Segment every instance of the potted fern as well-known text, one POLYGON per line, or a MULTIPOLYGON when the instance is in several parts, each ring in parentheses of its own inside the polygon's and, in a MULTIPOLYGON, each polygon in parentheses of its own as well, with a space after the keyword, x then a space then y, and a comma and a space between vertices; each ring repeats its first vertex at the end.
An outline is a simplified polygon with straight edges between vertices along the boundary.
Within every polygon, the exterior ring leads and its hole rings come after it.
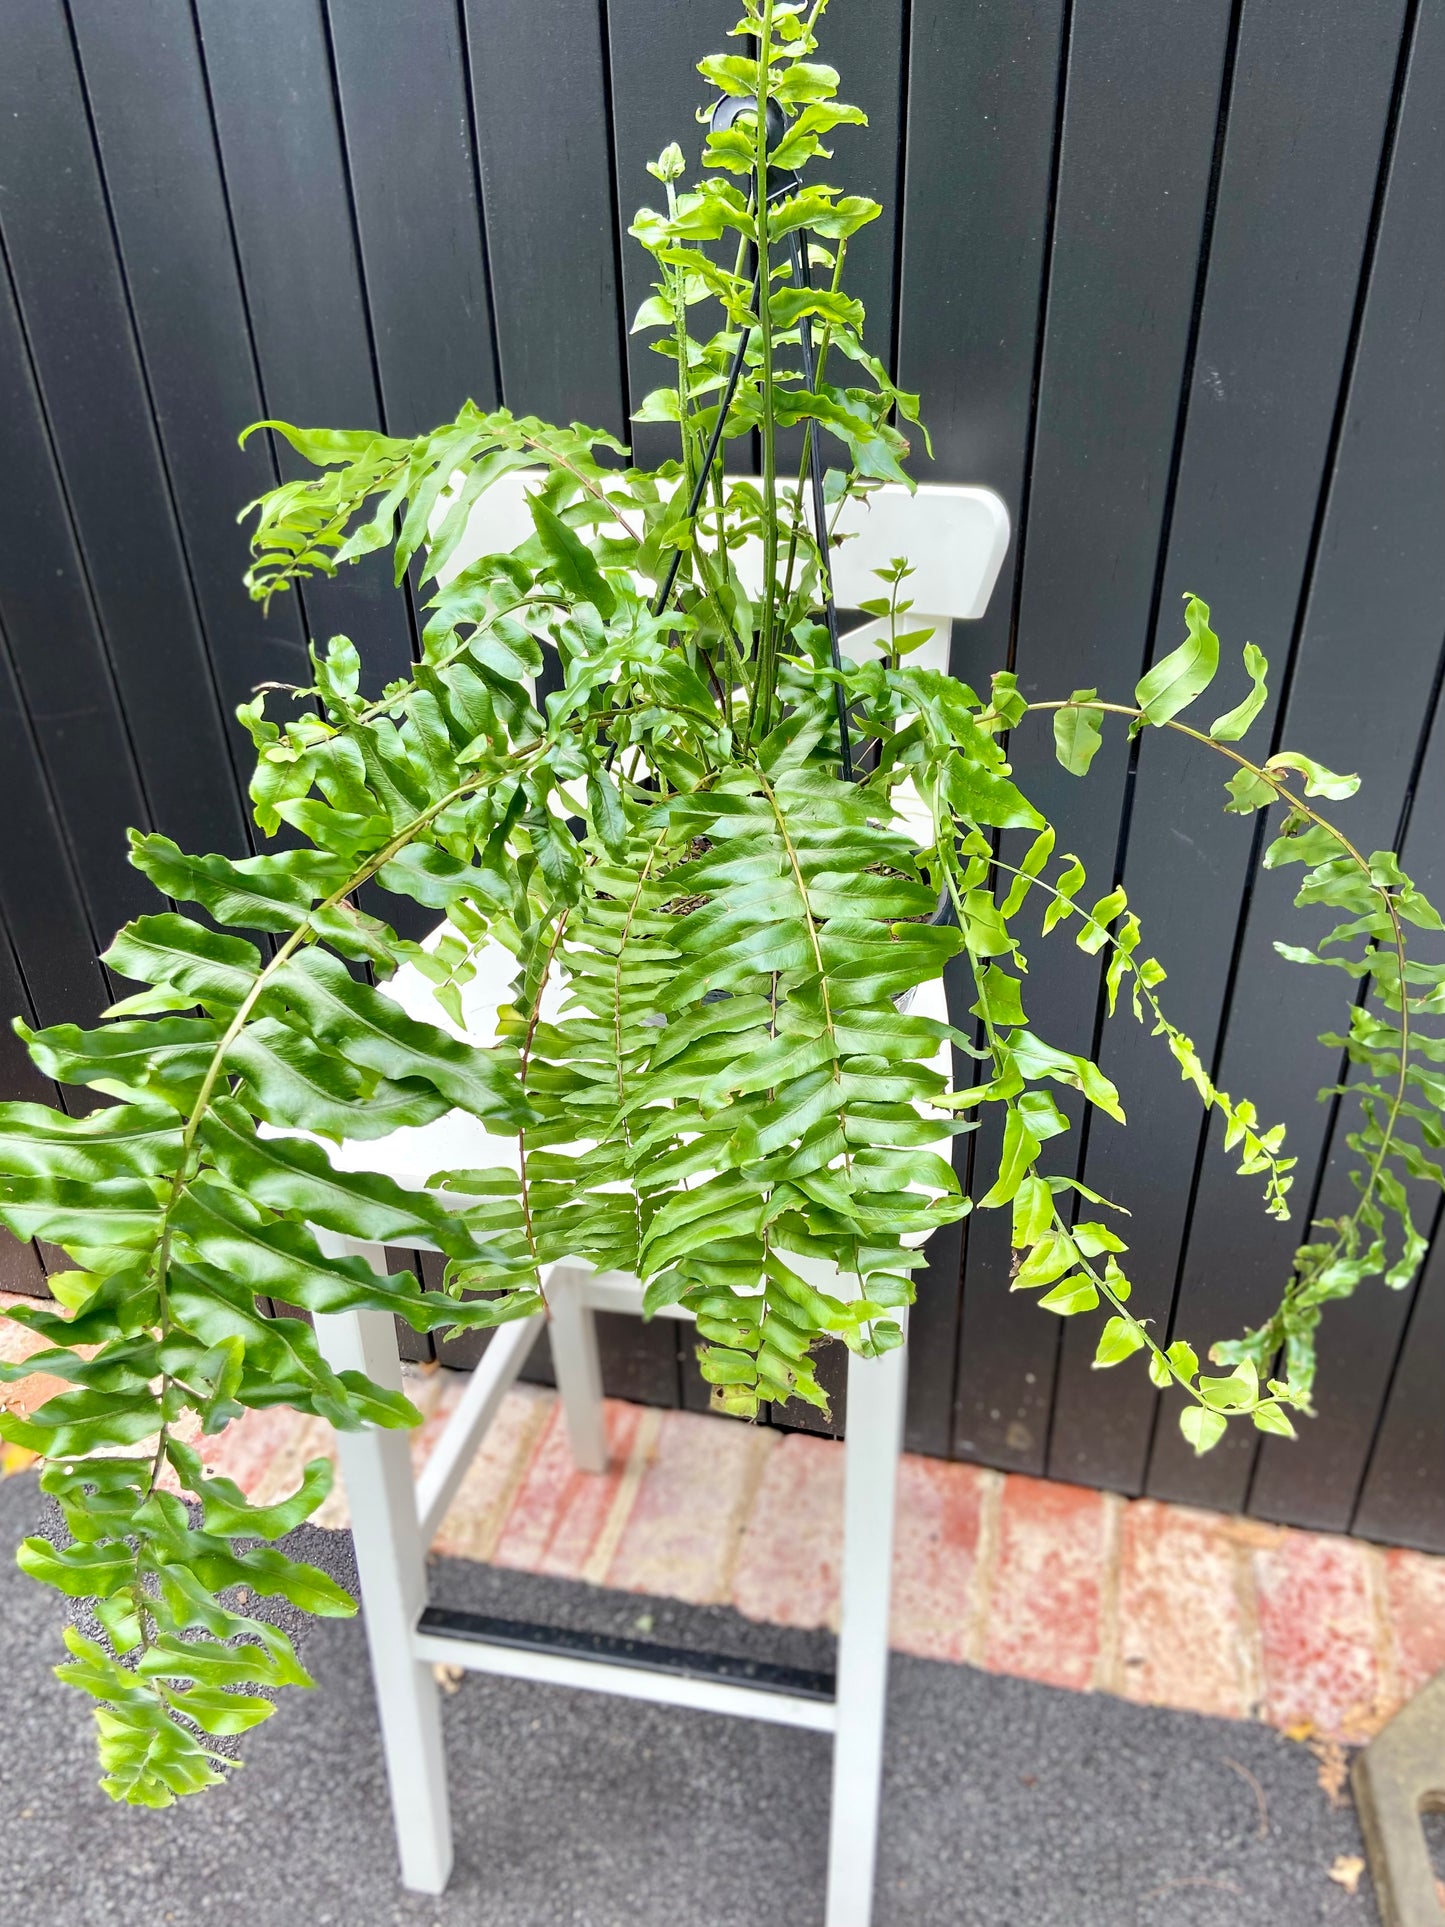
POLYGON ((657 266, 656 292, 637 319, 674 367, 638 417, 677 425, 678 457, 646 472, 606 433, 474 408, 417 440, 271 424, 316 470, 253 503, 256 599, 386 548, 429 598, 414 670, 368 700, 356 650, 342 637, 314 650, 310 687, 263 690, 240 712, 255 744, 255 820, 289 845, 239 862, 135 833, 130 860, 175 904, 126 926, 105 959, 138 986, 96 1029, 19 1030, 46 1075, 113 1101, 70 1115, 26 1103, 0 1106, 0 1222, 63 1247, 73 1268, 51 1276, 55 1305, 10 1312, 47 1344, 22 1366, 70 1383, 28 1418, 0 1412, 0 1436, 39 1457, 71 1542, 25 1541, 20 1564, 85 1606, 60 1674, 96 1699, 104 1786, 117 1799, 159 1806, 220 1778, 230 1739, 272 1712, 271 1689, 307 1679, 285 1635, 244 1608, 239 1587, 323 1614, 354 1609, 336 1585, 275 1547, 323 1498, 324 1462, 286 1502, 260 1509, 206 1468, 197 1439, 277 1402, 345 1426, 416 1424, 408 1402, 323 1361, 307 1324, 270 1307, 391 1309, 420 1330, 493 1325, 539 1308, 544 1267, 562 1255, 641 1275, 652 1310, 679 1300, 697 1313, 702 1367, 722 1409, 747 1417, 768 1401, 823 1401, 814 1359, 828 1339, 870 1356, 899 1344, 923 1237, 971 1209, 1011 1212, 1017 1288, 1057 1316, 1099 1316, 1098 1365, 1140 1357, 1200 1452, 1234 1419, 1286 1435, 1311 1399, 1312 1335, 1323 1303, 1373 1276, 1403 1286, 1422 1256, 1404 1180, 1439 1182, 1443 969, 1407 954, 1406 927, 1442 928, 1389 852, 1361 853, 1323 812, 1357 785, 1296 753, 1238 749, 1265 700, 1266 660, 1245 648, 1246 694, 1206 729, 1179 719, 1216 676, 1219 647, 1203 602, 1188 599, 1183 642, 1120 701, 1083 689, 1028 703, 1005 671, 982 693, 907 660, 905 565, 883 585, 892 645, 862 662, 842 655, 830 617, 830 521, 881 482, 902 482, 918 407, 862 343, 862 308, 845 292, 849 238, 880 209, 812 178, 834 131, 862 120, 814 53, 818 7, 748 0, 736 50, 701 62, 715 101, 696 187, 676 146, 652 165, 664 199, 631 229, 657 266), (1158 1035, 1282 1218, 1292 1182, 1281 1131, 1218 1088, 1159 1000, 1163 976, 1119 887, 1089 903, 1083 869, 1011 778, 1010 733, 1051 726, 1062 764, 1082 778, 1112 722, 1167 730, 1228 764, 1226 809, 1283 811, 1265 862, 1307 866, 1298 902, 1342 915, 1322 943, 1356 986, 1342 1048, 1355 1068, 1357 1204, 1300 1247, 1275 1314, 1212 1352, 1212 1376, 1189 1343, 1132 1316, 1123 1217, 1056 1167, 1060 1085, 1122 1123, 1121 1097, 1092 1061, 1043 1040, 1028 1022, 1024 932, 1072 934, 1081 966, 1158 1035), (332 1162, 326 1144, 376 1139, 458 1110, 517 1145, 516 1161, 415 1190, 332 1162), (501 943, 516 968, 493 1045, 403 1013, 385 985, 410 963, 452 1018, 485 946, 501 943), (516 548, 455 565, 475 503, 504 476, 527 470, 530 533, 516 548), (436 1243, 448 1256, 444 1292, 327 1253, 317 1229, 371 1241, 436 1243), (1001 1157, 967 1199, 937 1143, 1001 1110, 1001 1157), (409 943, 358 896, 371 883, 435 913, 436 940, 409 943), (761 482, 729 480, 723 445, 756 434, 761 482), (950 1028, 935 989, 950 963, 968 984, 950 1028), (937 1060, 950 1043, 974 1071, 956 1087, 937 1060), (819 1264, 849 1279, 847 1294, 817 1288, 819 1264))

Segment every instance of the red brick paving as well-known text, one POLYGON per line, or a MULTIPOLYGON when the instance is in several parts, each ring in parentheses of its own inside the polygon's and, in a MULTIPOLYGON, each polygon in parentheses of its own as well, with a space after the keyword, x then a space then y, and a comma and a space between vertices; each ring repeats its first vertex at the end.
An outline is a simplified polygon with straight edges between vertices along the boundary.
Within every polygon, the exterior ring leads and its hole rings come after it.
POLYGON ((1250 1634, 1241 1600, 1243 1556, 1221 1516, 1142 1499, 1124 1507, 1120 1535, 1118 1595, 1118 1673, 1110 1685, 1129 1699, 1238 1718, 1251 1713, 1257 1694, 1250 1634))
POLYGON ((1379 1726, 1387 1687, 1382 1670, 1369 1562, 1379 1556, 1360 1542, 1322 1535, 1281 1531, 1276 1545, 1261 1547, 1253 1553, 1264 1683, 1264 1715, 1271 1723, 1285 1728, 1309 1726, 1321 1733, 1345 1739, 1364 1739, 1379 1726))
POLYGON ((492 1556, 496 1564, 562 1577, 579 1578, 604 1525, 624 1474, 633 1438, 642 1415, 641 1408, 607 1399, 606 1423, 611 1462, 606 1472, 595 1474, 578 1471, 571 1458, 560 1401, 554 1407, 514 1500, 492 1556))
POLYGON ((1393 1636, 1398 1689, 1401 1697, 1408 1698, 1436 1673, 1445 1668, 1445 1559, 1402 1549, 1391 1549, 1384 1554, 1386 1597, 1393 1636))
POLYGON ((749 1618, 795 1627, 837 1626, 843 1497, 843 1453, 834 1442, 801 1433, 787 1433, 772 1446, 742 1542, 733 1583, 732 1603, 749 1618))
POLYGON ((999 1514, 997 1551, 988 1600, 981 1660, 987 1670, 1022 1675, 1054 1685, 1082 1689, 1092 1685, 1100 1654, 1108 1543, 1106 1496, 1095 1490, 1014 1477, 1005 1480, 999 1514))
POLYGON ((503 1401, 497 1415, 464 1476, 433 1543, 440 1554, 485 1561, 491 1559, 534 1450, 547 1423, 555 1397, 539 1387, 515 1386, 503 1401))
POLYGON ((720 1426, 715 1419, 696 1413, 674 1411, 662 1413, 656 1443, 606 1574, 606 1584, 622 1589, 663 1595, 701 1604, 722 1602, 728 1597, 748 1514, 775 1436, 766 1429, 742 1425, 720 1426), (697 1494, 705 1488, 712 1494, 707 1506, 697 1504, 697 1494))
MULTIPOLYGON (((1445 1558, 1275 1527, 908 1455, 901 1461, 892 1642, 900 1651, 1206 1713, 1263 1717, 1299 1736, 1361 1740, 1445 1663, 1445 1558)), ((835 1442, 686 1413, 649 1411, 607 1401, 612 1463, 606 1475, 579 1474, 572 1465, 555 1393, 520 1385, 509 1396, 437 1535, 436 1550, 703 1603, 728 1600, 751 1617, 805 1628, 837 1624, 843 1451, 835 1442)), ((294 1489, 309 1458, 335 1454, 331 1428, 279 1409, 250 1413, 217 1437, 196 1441, 207 1463, 265 1502, 294 1489)), ((426 1418, 411 1440, 415 1462, 422 1463, 466 1382, 459 1373, 407 1369, 407 1388, 426 1418)), ((26 1357, 40 1342, 0 1317, 0 1358, 26 1357)), ((30 1411, 59 1381, 0 1386, 0 1399, 30 1411)), ((345 1498, 339 1481, 318 1522, 345 1525, 345 1498)))
POLYGON ((905 1454, 900 1465, 890 1643, 897 1649, 917 1656, 956 1662, 969 1658, 969 1642, 979 1604, 977 1582, 979 1545, 986 1497, 1001 1483, 998 1475, 974 1466, 905 1454))

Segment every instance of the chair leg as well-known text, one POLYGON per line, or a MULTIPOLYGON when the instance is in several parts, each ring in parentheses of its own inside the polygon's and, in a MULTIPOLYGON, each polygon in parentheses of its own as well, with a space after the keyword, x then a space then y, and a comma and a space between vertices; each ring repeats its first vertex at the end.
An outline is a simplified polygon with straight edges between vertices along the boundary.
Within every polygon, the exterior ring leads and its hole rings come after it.
POLYGON ((558 1266, 552 1271, 546 1287, 549 1311, 549 1332, 553 1363, 574 1462, 580 1470, 600 1473, 607 1469, 609 1457, 605 1428, 600 1362, 594 1311, 584 1302, 583 1290, 586 1274, 572 1267, 558 1266))
POLYGON ((900 1348, 871 1361, 850 1356, 845 1455, 845 1509, 826 1927, 870 1927, 875 1878, 888 1665, 888 1640, 897 1472, 902 1439, 906 1383, 905 1351, 900 1348))
MULTIPOLYGON (((426 1599, 425 1549, 420 1536, 407 1433, 368 1427, 338 1434, 339 1456, 350 1508, 364 1615, 395 1826, 403 1885, 413 1890, 438 1894, 446 1887, 452 1864, 453 1846, 438 1687, 430 1667, 413 1657, 413 1631, 426 1599)), ((385 1389, 402 1389, 393 1318, 389 1313, 367 1311, 315 1316, 318 1345, 334 1370, 360 1370, 385 1389)), ((380 1260, 380 1249, 347 1243, 348 1250, 380 1260)))

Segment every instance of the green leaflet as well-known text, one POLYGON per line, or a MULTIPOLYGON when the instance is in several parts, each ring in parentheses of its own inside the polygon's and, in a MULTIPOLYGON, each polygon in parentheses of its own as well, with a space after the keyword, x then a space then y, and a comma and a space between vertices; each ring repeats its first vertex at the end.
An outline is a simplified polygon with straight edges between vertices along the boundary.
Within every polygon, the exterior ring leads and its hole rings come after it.
POLYGON ((1068 772, 1077 776, 1085 776, 1101 743, 1103 711, 1091 704, 1098 690, 1074 690, 1067 705, 1055 711, 1053 727, 1057 759, 1068 772))
MULTIPOLYGON (((175 1228, 198 1258, 246 1284, 251 1291, 279 1297, 313 1311, 338 1311, 360 1303, 379 1284, 369 1265, 361 1258, 327 1258, 303 1226, 265 1217, 249 1207, 241 1197, 211 1182, 191 1185, 172 1215, 175 1228)), ((404 1301, 408 1295, 404 1286, 391 1294, 404 1301)))
POLYGON ((250 1503, 237 1485, 225 1477, 206 1477, 200 1456, 191 1448, 173 1440, 168 1443, 167 1454, 189 1488, 202 1499, 202 1527, 207 1534, 241 1534, 274 1542, 303 1523, 332 1489, 333 1469, 329 1459, 315 1459, 306 1466, 301 1486, 288 1498, 263 1507, 250 1503))
POLYGON ((34 1103, 0 1104, 0 1172, 78 1181, 101 1180, 118 1176, 153 1176, 172 1169, 180 1147, 181 1124, 174 1111, 162 1106, 132 1104, 101 1108, 81 1117, 73 1117, 34 1103))
POLYGON ((1022 795, 1007 776, 958 759, 949 768, 947 779, 949 800, 960 814, 971 822, 1003 828, 1044 829, 1044 819, 1022 795))
POLYGON ((203 1125, 202 1140, 208 1154, 236 1190, 258 1202, 339 1233, 370 1242, 403 1243, 413 1239, 436 1243, 459 1257, 472 1254, 474 1244, 453 1214, 440 1207, 429 1194, 410 1192, 378 1173, 337 1171, 319 1145, 296 1137, 258 1137, 244 1108, 231 1100, 221 1100, 212 1108, 203 1125))
POLYGON ((1180 1428, 1186 1440, 1191 1444, 1197 1456, 1201 1456, 1215 1445, 1224 1434, 1227 1421, 1223 1413, 1197 1405, 1187 1405, 1179 1415, 1180 1428))
POLYGON ((427 1083, 452 1104, 515 1128, 527 1116, 507 1059, 475 1049, 438 1028, 408 1017, 395 1002, 351 976, 341 961, 323 950, 312 949, 296 954, 275 974, 262 996, 261 1007, 274 1014, 286 1012, 303 1021, 308 1035, 332 1050, 348 1064, 361 1065, 396 1083, 409 1078, 427 1083))
POLYGON ((1245 643, 1243 653, 1244 666, 1253 683, 1250 692, 1240 704, 1217 719, 1210 726, 1210 735, 1220 741, 1236 741, 1243 737, 1267 700, 1266 678, 1268 673, 1268 661, 1254 643, 1245 643))
POLYGON ((1298 752, 1276 752, 1263 767, 1268 771, 1297 771, 1304 776, 1306 794, 1336 799, 1348 798, 1358 790, 1360 781, 1358 775, 1339 775, 1298 752))
POLYGON ((155 1433, 163 1416, 160 1402, 148 1389, 113 1391, 85 1388, 55 1395, 29 1417, 23 1419, 0 1410, 0 1436, 51 1458, 84 1455, 112 1447, 130 1445, 155 1433))
POLYGON ((216 1269, 179 1263, 172 1268, 168 1287, 172 1312, 183 1328, 208 1346, 240 1339, 253 1377, 241 1387, 241 1403, 259 1407, 282 1403, 323 1418, 342 1429, 353 1429, 364 1420, 388 1426, 415 1424, 414 1410, 401 1396, 371 1386, 357 1374, 336 1375, 321 1357, 310 1325, 293 1318, 264 1316, 256 1306, 253 1293, 245 1283, 216 1269))
POLYGON ((177 1233, 203 1263, 242 1281, 250 1291, 278 1297, 314 1312, 334 1312, 365 1305, 393 1311, 421 1331, 448 1325, 485 1325, 487 1308, 424 1292, 409 1271, 380 1279, 363 1258, 328 1258, 305 1227, 285 1220, 265 1218, 237 1194, 205 1181, 192 1183, 171 1216, 177 1233))
POLYGON ((265 931, 288 932, 300 925, 313 902, 343 884, 347 870, 336 858, 316 850, 284 851, 234 862, 218 855, 196 857, 185 854, 165 836, 130 832, 130 860, 165 895, 199 904, 224 924, 265 931))
POLYGON ((179 1111, 189 1110, 208 1067, 221 1031, 211 1020, 173 1017, 117 1022, 102 1030, 86 1032, 69 1023, 34 1032, 17 1017, 13 1025, 39 1068, 59 1083, 87 1085, 109 1095, 142 1103, 163 1103, 179 1111))
POLYGON ((239 1005, 254 984, 261 962, 259 952, 250 943, 212 931, 176 914, 167 914, 137 919, 120 932, 102 958, 119 975, 148 984, 169 986, 184 994, 185 1001, 202 1004, 209 1012, 229 1012, 239 1005))
POLYGON ((426 1085, 364 1077, 340 1056, 324 1050, 282 1020, 266 1018, 249 1024, 228 1047, 225 1066, 243 1076, 255 1113, 272 1126, 313 1131, 339 1140, 383 1138, 395 1129, 427 1123, 450 1108, 447 1099, 426 1085))
POLYGON ((1185 595, 1186 641, 1152 668, 1137 685, 1135 699, 1150 724, 1162 725, 1180 712, 1209 686, 1218 668, 1219 640, 1209 626, 1209 607, 1193 595, 1185 595))
POLYGON ((591 552, 566 523, 537 494, 529 494, 528 508, 549 561, 552 574, 569 596, 593 604, 604 619, 612 615, 616 605, 615 595, 601 573, 591 552))
POLYGON ((62 1246, 83 1248, 100 1244, 131 1250, 147 1250, 156 1240, 160 1218, 160 1203, 151 1185, 141 1177, 122 1177, 81 1181, 64 1178, 8 1176, 0 1197, 0 1219, 21 1240, 39 1236, 62 1246))

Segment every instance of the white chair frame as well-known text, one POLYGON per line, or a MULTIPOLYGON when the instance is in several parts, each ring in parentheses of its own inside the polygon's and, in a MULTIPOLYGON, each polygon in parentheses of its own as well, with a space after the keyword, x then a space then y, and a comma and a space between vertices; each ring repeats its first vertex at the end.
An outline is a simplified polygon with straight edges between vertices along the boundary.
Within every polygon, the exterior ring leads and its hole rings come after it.
MULTIPOLYGON (((904 1416, 905 1354, 901 1348, 871 1362, 849 1356, 841 1619, 834 1692, 824 1698, 824 1680, 789 1669, 720 1664, 714 1655, 680 1655, 621 1641, 517 1640, 512 1628, 500 1639, 485 1621, 428 1607, 426 1550, 478 1446, 543 1326, 541 1314, 498 1329, 418 1481, 412 1477, 407 1434, 373 1428, 338 1435, 339 1454, 348 1497, 403 1883, 424 1893, 443 1891, 452 1866, 452 1834, 435 1665, 440 1664, 800 1727, 834 1734, 827 1927, 867 1927, 871 1911, 883 1742, 896 1473, 904 1416)), ((636 1281, 557 1268, 548 1282, 550 1343, 573 1456, 580 1469, 601 1472, 607 1462, 594 1312, 641 1310, 636 1281)), ((322 1351, 336 1370, 358 1369, 389 1389, 402 1389, 394 1325, 390 1313, 353 1312, 316 1317, 322 1351)), ((339 1240, 332 1244, 385 1266, 381 1249, 339 1240)))
MULTIPOLYGON (((638 1280, 558 1263, 544 1280, 547 1311, 497 1329, 418 1480, 413 1478, 407 1434, 370 1427, 338 1436, 339 1457, 348 1498, 403 1884, 437 1894, 448 1881, 454 1855, 436 1665, 527 1679, 832 1733, 834 1745, 825 1927, 870 1927, 877 1855, 897 1465, 902 1446, 906 1371, 903 1347, 867 1362, 849 1355, 840 1619, 835 1677, 610 1639, 519 1627, 428 1603, 426 1554, 466 1470, 546 1323, 572 1456, 580 1470, 602 1472, 608 1464, 595 1312, 642 1312, 638 1280)), ((916 603, 906 626, 935 630, 920 660, 946 668, 950 620, 982 615, 1007 546, 1008 513, 990 490, 934 485, 912 495, 890 487, 871 497, 834 566, 838 600, 847 607, 878 591, 868 572, 896 553, 919 561, 916 603)), ((320 1349, 335 1370, 356 1369, 393 1391, 403 1384, 392 1314, 367 1311, 316 1316, 320 1349)), ((510 477, 489 491, 451 568, 531 533, 520 477, 510 477)), ((390 1163, 384 1141, 347 1148, 348 1159, 416 1184, 415 1155, 390 1163)), ((379 1273, 387 1269, 383 1249, 318 1231, 328 1251, 365 1256, 379 1273)), ((871 623, 844 639, 852 648, 886 641, 886 624, 871 623)), ((941 984, 923 987, 913 1007, 945 1016, 941 984)), ((814 1282, 843 1296, 848 1287, 822 1269, 814 1282)), ((681 1306, 661 1315, 687 1320, 681 1306)))

